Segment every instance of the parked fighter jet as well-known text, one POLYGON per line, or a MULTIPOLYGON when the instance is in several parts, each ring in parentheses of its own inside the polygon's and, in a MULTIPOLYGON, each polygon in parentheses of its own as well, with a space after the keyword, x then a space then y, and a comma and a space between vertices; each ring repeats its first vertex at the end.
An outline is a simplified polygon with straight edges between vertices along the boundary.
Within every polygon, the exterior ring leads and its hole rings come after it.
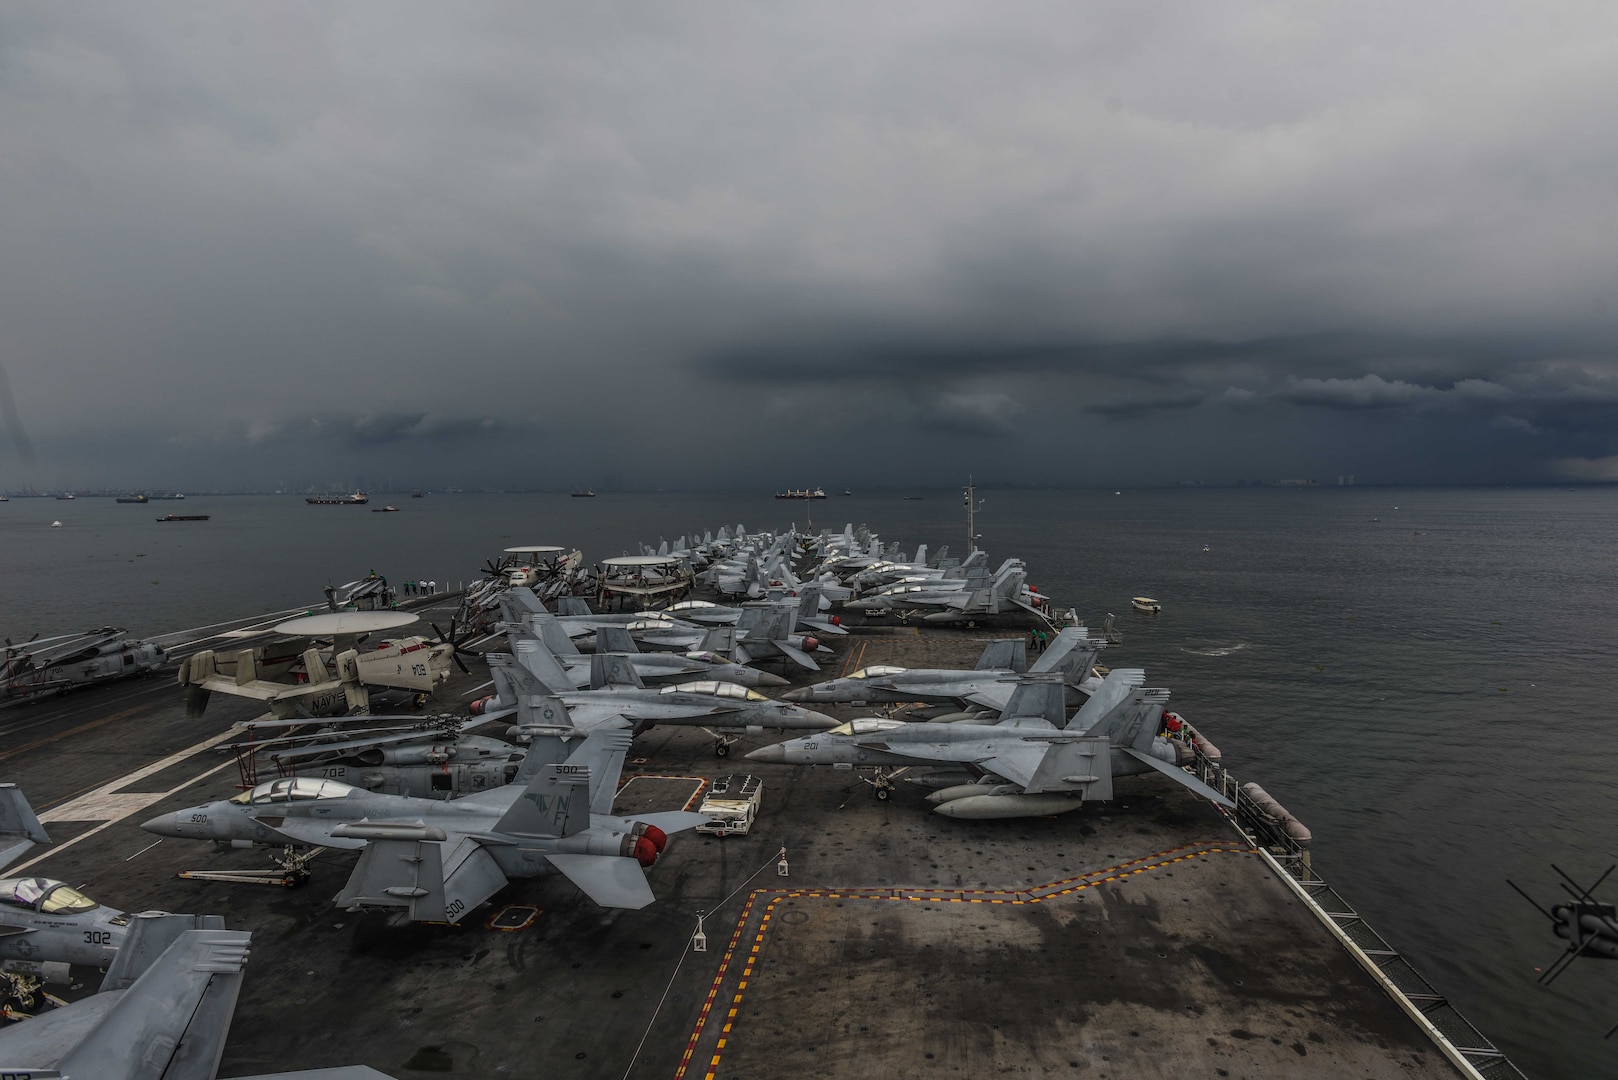
POLYGON ((25 698, 49 692, 63 692, 72 687, 111 679, 150 674, 167 661, 167 654, 161 646, 130 637, 124 628, 104 627, 98 630, 41 639, 36 637, 16 645, 6 638, 0 673, 0 698, 25 698))
MULTIPOLYGON (((1009 702, 1018 673, 1061 672, 1068 686, 1079 689, 1089 679, 1093 685, 1092 666, 1105 641, 1090 637, 1085 627, 1069 627, 1061 631, 1031 669, 1026 667, 1026 644, 1021 638, 990 641, 974 669, 913 669, 879 664, 862 668, 845 677, 795 689, 783 695, 783 700, 798 702, 856 702, 879 703, 924 702, 977 706, 999 711, 1009 702)), ((1082 696, 1076 689, 1068 695, 1070 704, 1081 704, 1082 696)))
POLYGON ((540 766, 511 785, 448 802, 373 794, 336 781, 299 778, 271 781, 235 797, 152 819, 141 827, 158 835, 275 845, 296 844, 365 849, 336 902, 346 908, 387 908, 411 920, 457 923, 511 880, 559 871, 602 907, 641 908, 655 900, 644 874, 664 849, 668 836, 704 823, 702 815, 677 811, 615 817, 609 814, 631 735, 629 723, 618 719, 597 724, 565 763, 540 766))
MULTIPOLYGON (((97 1078, 106 1080, 214 1080, 239 994, 251 934, 226 930, 220 917, 145 913, 133 917, 128 937, 108 966, 99 993, 0 1031, 0 1063, 6 1076, 97 1078)), ((386 1075, 361 1065, 314 1072, 264 1074, 239 1080, 313 1080, 388 1080, 386 1075)))
POLYGON ((565 708, 574 726, 589 729, 611 717, 622 716, 644 731, 658 724, 696 726, 714 736, 716 755, 724 757, 741 732, 759 732, 766 728, 823 730, 837 725, 834 718, 794 705, 774 701, 741 685, 705 680, 646 689, 623 658, 597 654, 591 683, 600 689, 583 691, 573 689, 571 679, 539 641, 520 641, 514 645, 514 655, 488 653, 487 657, 499 693, 474 704, 473 712, 480 715, 495 707, 513 707, 524 698, 555 697, 565 708))
MULTIPOLYGON (((70 965, 76 964, 104 969, 116 959, 128 933, 132 914, 102 905, 63 881, 41 876, 14 876, 0 879, 0 968, 17 982, 20 975, 29 993, 41 982, 68 982, 70 965)), ((0 787, 0 870, 9 865, 36 844, 51 842, 19 787, 8 783, 0 787)))
POLYGON ((1158 771, 1207 799, 1230 807, 1235 803, 1179 766, 1191 760, 1190 746, 1160 736, 1166 690, 1146 690, 1130 685, 1140 674, 1130 671, 1110 673, 1111 687, 1092 698, 1064 728, 1053 721, 1062 715, 1057 677, 1045 675, 1043 716, 1027 708, 997 724, 918 724, 883 718, 858 718, 825 733, 761 748, 746 755, 752 760, 796 764, 831 764, 878 767, 878 794, 899 770, 918 765, 962 765, 981 776, 979 783, 946 788, 927 796, 940 814, 967 820, 1051 815, 1077 809, 1084 801, 1111 800, 1115 776, 1158 771), (1103 715, 1097 715, 1108 700, 1117 700, 1103 715))
MULTIPOLYGON (((624 658, 644 684, 711 679, 753 687, 787 685, 787 679, 740 664, 733 663, 715 652, 696 650, 680 653, 665 652, 643 653, 637 647, 627 628, 605 625, 596 631, 596 655, 611 654, 624 658)), ((556 618, 547 612, 528 612, 524 628, 511 627, 507 631, 509 641, 523 640, 523 635, 536 636, 564 668, 576 689, 591 688, 593 658, 580 652, 556 618)))
POLYGON ((454 636, 434 642, 420 636, 397 637, 363 653, 356 647, 364 636, 414 623, 418 616, 397 612, 374 611, 337 613, 300 618, 277 624, 275 631, 295 638, 293 645, 268 645, 230 655, 203 649, 182 661, 177 681, 188 688, 187 716, 201 716, 213 691, 263 701, 275 717, 318 717, 368 712, 370 687, 411 690, 423 696, 447 682, 452 660, 464 670, 454 636), (330 668, 321 650, 309 642, 316 637, 331 637, 334 654, 330 668), (294 652, 295 646, 307 643, 309 647, 294 652))

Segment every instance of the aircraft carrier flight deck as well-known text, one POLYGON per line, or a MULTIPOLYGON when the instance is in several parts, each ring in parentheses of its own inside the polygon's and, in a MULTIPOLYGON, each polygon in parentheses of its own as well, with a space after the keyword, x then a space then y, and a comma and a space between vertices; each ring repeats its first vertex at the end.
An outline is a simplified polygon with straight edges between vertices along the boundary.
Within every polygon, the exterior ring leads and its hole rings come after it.
MULTIPOLYGON (((54 841, 7 871, 52 875, 122 909, 220 913, 230 928, 252 931, 251 955, 219 1076, 363 1063, 395 1076, 642 1078, 1071 1076, 1076 1077, 1454 1077, 1462 1074, 1218 809, 1156 775, 1119 779, 1115 800, 1049 819, 955 820, 932 813, 922 791, 902 784, 884 801, 854 771, 745 763, 739 754, 782 735, 749 736, 723 761, 702 730, 662 726, 636 737, 617 809, 681 809, 715 776, 750 771, 763 780, 762 810, 747 836, 676 835, 648 877, 658 901, 640 911, 600 909, 561 876, 515 881, 458 925, 390 926, 382 915, 341 910, 330 902, 352 869, 354 853, 326 851, 303 888, 179 879, 182 870, 264 869, 267 853, 148 835, 140 821, 239 791, 231 726, 261 711, 256 703, 218 697, 201 720, 189 720, 171 668, 150 679, 92 688, 0 710, 0 779, 21 785, 54 841), (706 950, 692 948, 700 912, 706 950)), ((865 663, 970 666, 990 631, 867 627, 840 639, 827 678, 859 647, 865 663)), ((463 710, 481 676, 476 668, 439 691, 435 708, 463 710)), ((417 609, 427 619, 447 620, 457 598, 439 597, 417 609)), ((75 969, 77 998, 95 990, 96 973, 75 969)), ((871 712, 831 705, 840 719, 871 712)))

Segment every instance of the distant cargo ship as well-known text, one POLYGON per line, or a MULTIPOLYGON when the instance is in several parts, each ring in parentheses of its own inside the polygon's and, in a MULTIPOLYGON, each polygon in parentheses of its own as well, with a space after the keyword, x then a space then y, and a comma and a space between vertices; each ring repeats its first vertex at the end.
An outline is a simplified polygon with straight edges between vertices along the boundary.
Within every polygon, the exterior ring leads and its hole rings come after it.
POLYGON ((117 497, 115 501, 119 503, 140 504, 146 504, 149 500, 149 495, 142 493, 137 493, 130 495, 117 497))
POLYGON ((827 499, 827 494, 823 489, 818 487, 814 489, 789 489, 775 494, 775 499, 827 499))
POLYGON ((306 497, 306 503, 312 505, 362 505, 368 503, 368 496, 363 493, 357 492, 351 495, 344 495, 316 496, 306 497))
POLYGON ((571 492, 571 497, 578 498, 592 498, 596 496, 592 488, 583 490, 575 490, 571 492))
POLYGON ((180 515, 170 514, 156 519, 159 522, 190 521, 205 521, 210 520, 211 515, 180 515))

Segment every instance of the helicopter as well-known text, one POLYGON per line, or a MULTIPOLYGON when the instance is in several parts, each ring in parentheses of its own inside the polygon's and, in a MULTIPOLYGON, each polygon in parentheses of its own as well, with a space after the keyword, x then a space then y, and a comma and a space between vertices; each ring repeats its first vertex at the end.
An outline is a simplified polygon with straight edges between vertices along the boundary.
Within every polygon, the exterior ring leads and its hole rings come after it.
POLYGON ((167 652, 159 645, 129 636, 128 629, 108 626, 82 633, 40 638, 36 636, 16 645, 9 638, 5 639, 3 667, 0 671, 0 698, 29 698, 48 693, 64 693, 70 688, 113 679, 148 675, 167 662, 167 652))

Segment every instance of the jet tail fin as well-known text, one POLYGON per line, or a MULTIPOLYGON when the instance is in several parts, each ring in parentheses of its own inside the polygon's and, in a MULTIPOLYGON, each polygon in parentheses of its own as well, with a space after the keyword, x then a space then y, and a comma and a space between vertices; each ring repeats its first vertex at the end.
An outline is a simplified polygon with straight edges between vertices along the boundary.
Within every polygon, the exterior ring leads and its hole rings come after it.
POLYGON ((575 596, 559 596, 556 601, 557 609, 555 613, 559 616, 576 616, 593 614, 583 598, 575 596))
POLYGON ((494 832, 521 836, 558 837, 571 835, 588 827, 590 814, 588 806, 590 775, 589 766, 572 764, 580 751, 576 751, 567 763, 547 765, 537 770, 522 793, 493 827, 494 832))
POLYGON ((1066 627, 1059 632, 1029 670, 1033 672, 1060 671, 1068 683, 1076 685, 1089 675, 1102 643, 1090 640, 1086 627, 1066 627))
MULTIPOLYGON (((129 1063, 127 1075, 145 1077, 210 1077, 216 1072, 238 996, 251 935, 246 932, 214 928, 184 930, 101 1016, 90 1025, 55 1065, 62 1075, 91 1076, 104 1074, 113 1062, 129 1063)), ((71 1021, 71 1010, 90 1003, 82 1001, 38 1020, 54 1021, 66 1028, 71 1021)), ((48 1036, 48 1029, 38 1029, 38 1036, 48 1036)))
POLYGON ((1065 721, 1065 688, 1059 677, 1049 674, 1025 676, 1018 681, 1001 713, 1002 720, 1035 718, 1043 720, 1060 729, 1065 721))
POLYGON ((1020 673, 1028 670, 1026 642, 1020 638, 1007 638, 989 641, 975 666, 975 670, 996 670, 1007 669, 1020 673))
POLYGON ((598 651, 592 655, 589 688, 593 690, 614 686, 643 688, 644 684, 635 670, 632 661, 624 655, 600 651, 598 643, 598 651))
POLYGON ((527 614, 528 625, 532 626, 547 649, 557 657, 576 656, 581 655, 579 650, 555 616, 547 611, 541 610, 527 614))
POLYGON ((596 653, 636 654, 640 651, 632 636, 624 626, 603 626, 596 629, 596 653))
POLYGON ((1071 731, 1104 733, 1103 722, 1114 710, 1120 706, 1145 682, 1145 669, 1114 668, 1077 712, 1066 726, 1071 731))
POLYGON ((35 845, 49 845, 51 841, 20 788, 12 783, 0 784, 0 868, 4 868, 35 845))
POLYGON ((554 655, 537 640, 529 639, 513 642, 513 652, 519 665, 541 682, 550 693, 562 693, 573 689, 573 683, 554 655))

